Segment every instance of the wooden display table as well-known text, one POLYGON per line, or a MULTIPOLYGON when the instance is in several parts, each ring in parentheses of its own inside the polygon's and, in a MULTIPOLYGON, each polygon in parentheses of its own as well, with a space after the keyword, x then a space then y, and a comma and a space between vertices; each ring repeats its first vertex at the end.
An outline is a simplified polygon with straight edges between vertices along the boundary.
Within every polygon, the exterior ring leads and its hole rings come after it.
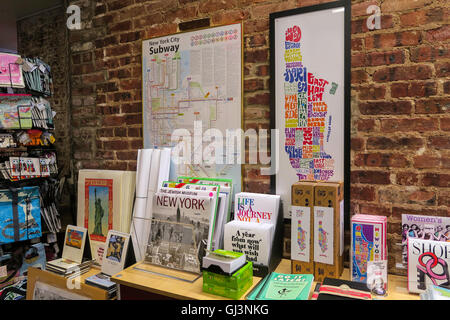
MULTIPOLYGON (((394 275, 388 274, 388 285, 387 296, 383 297, 373 297, 373 299, 382 300, 420 300, 420 296, 417 294, 409 294, 407 286, 407 278, 403 276, 394 275)), ((291 272, 291 260, 283 259, 282 260, 276 269, 275 272, 290 274, 291 272)), ((350 270, 347 268, 345 268, 342 275, 339 279, 346 280, 350 280, 350 270)), ((316 282, 315 281, 312 287, 313 292, 316 282)), ((310 297, 312 295, 312 291, 310 294, 310 297)))
POLYGON ((93 300, 108 300, 108 296, 107 291, 84 283, 85 279, 100 272, 100 270, 92 267, 91 269, 79 277, 80 278, 79 289, 75 285, 73 289, 69 289, 67 285, 67 278, 64 277, 52 272, 43 270, 37 268, 29 267, 28 270, 28 274, 27 289, 26 300, 33 300, 33 295, 36 281, 38 281, 57 288, 65 290, 78 295, 84 296, 93 300))
MULTIPOLYGON (((192 283, 185 281, 142 271, 135 268, 142 268, 142 261, 111 277, 111 280, 119 284, 119 299, 126 300, 168 299, 191 300, 222 300, 226 298, 202 292, 202 286, 203 282, 202 277, 199 278, 192 283)), ((388 275, 388 295, 385 297, 378 297, 375 299, 390 300, 420 300, 419 295, 413 294, 409 294, 407 288, 407 278, 402 276, 388 275)), ((291 274, 291 260, 283 259, 274 272, 291 274)), ((254 277, 252 286, 241 298, 242 301, 248 293, 254 288, 261 279, 260 277, 254 277)), ((345 269, 341 279, 349 280, 349 269, 345 269)), ((172 277, 182 273, 175 271, 165 271, 172 277)), ((316 283, 314 283, 311 292, 314 288, 316 283)))
MULTIPOLYGON (((229 300, 227 298, 202 292, 202 287, 203 283, 202 276, 195 275, 150 265, 139 262, 126 269, 111 278, 112 281, 116 282, 119 286, 120 299, 125 300, 142 300, 155 299, 164 300, 168 299, 189 300, 229 300), (160 275, 151 272, 158 272, 168 275, 166 276, 160 275), (144 268, 149 272, 143 271, 144 268), (176 276, 180 279, 175 279, 176 276)), ((257 277, 253 277, 253 284, 240 299, 245 299, 246 293, 247 295, 262 278, 257 277)))

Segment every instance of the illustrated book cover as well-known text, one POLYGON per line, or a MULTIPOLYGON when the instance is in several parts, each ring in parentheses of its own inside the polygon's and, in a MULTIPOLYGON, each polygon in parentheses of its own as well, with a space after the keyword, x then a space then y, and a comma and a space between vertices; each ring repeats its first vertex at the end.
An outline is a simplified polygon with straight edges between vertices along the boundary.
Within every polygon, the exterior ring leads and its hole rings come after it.
POLYGON ((408 254, 407 245, 407 238, 409 237, 427 240, 442 241, 450 241, 450 217, 429 216, 402 214, 402 261, 405 266, 407 265, 407 258, 408 254))
POLYGON ((280 203, 280 195, 275 195, 241 192, 235 195, 235 201, 234 220, 251 222, 276 224, 280 203))
POLYGON ((408 291, 415 293, 423 293, 430 285, 438 285, 450 289, 450 273, 449 269, 450 261, 450 242, 437 241, 414 238, 408 238, 408 291))
POLYGON ((314 277, 312 274, 284 274, 272 272, 256 297, 256 300, 307 300, 313 283, 314 277))
MULTIPOLYGON (((153 210, 149 237, 146 251, 145 260, 150 263, 167 267, 196 273, 200 273, 201 262, 205 254, 211 239, 211 226, 214 222, 214 210, 212 204, 212 197, 204 195, 204 191, 183 190, 191 194, 183 194, 155 193, 153 201, 153 210)), ((184 191, 180 189, 172 189, 172 191, 184 191)))
POLYGON ((368 263, 374 261, 381 261, 387 259, 387 244, 386 239, 387 221, 387 217, 383 216, 367 215, 357 214, 352 216, 351 221, 351 255, 350 253, 351 278, 353 281, 364 282, 366 283, 368 278, 368 263))

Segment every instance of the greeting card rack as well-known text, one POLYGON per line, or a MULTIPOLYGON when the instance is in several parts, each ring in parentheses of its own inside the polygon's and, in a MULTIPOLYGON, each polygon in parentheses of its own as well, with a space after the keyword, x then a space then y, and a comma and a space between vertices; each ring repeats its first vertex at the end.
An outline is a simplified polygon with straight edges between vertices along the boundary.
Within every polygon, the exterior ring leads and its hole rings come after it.
POLYGON ((54 144, 54 113, 47 98, 52 97, 53 85, 50 67, 39 58, 29 58, 19 57, 15 63, 9 63, 3 66, 2 71, 9 72, 9 85, 4 74, 4 80, 0 85, 0 189, 9 190, 34 186, 39 187, 40 208, 42 221, 42 231, 52 233, 61 231, 61 221, 58 209, 65 177, 59 177, 60 173, 57 163, 57 154, 54 144), (20 79, 18 71, 20 69, 23 81, 22 85, 17 84, 13 77, 20 79), (14 171, 12 166, 16 166, 14 171))

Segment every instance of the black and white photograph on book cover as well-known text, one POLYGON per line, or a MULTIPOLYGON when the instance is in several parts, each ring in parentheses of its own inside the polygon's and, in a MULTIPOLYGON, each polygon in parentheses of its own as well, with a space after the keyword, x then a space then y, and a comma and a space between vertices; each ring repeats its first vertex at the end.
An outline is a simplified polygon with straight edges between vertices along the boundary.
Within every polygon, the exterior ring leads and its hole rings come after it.
POLYGON ((205 256, 208 242, 211 236, 211 226, 215 217, 211 206, 212 202, 210 197, 203 196, 174 195, 159 193, 154 196, 153 209, 153 215, 148 244, 146 252, 146 261, 171 268, 200 273, 201 259, 205 256))
POLYGON ((175 269, 193 272, 198 272, 200 267, 199 258, 200 250, 198 250, 193 224, 181 223, 152 219, 151 232, 145 258, 147 262, 175 269))

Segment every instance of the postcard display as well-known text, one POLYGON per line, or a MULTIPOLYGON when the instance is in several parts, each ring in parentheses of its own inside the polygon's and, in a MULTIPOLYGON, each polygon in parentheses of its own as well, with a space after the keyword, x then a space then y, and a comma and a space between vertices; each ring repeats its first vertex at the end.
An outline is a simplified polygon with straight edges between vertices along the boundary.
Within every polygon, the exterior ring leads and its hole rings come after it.
POLYGON ((106 253, 102 263, 101 272, 85 279, 85 283, 108 291, 108 295, 110 298, 116 295, 117 287, 116 283, 111 281, 110 277, 118 273, 135 262, 134 256, 134 252, 132 248, 132 243, 130 240, 130 234, 120 232, 113 230, 109 230, 108 233, 106 243, 106 253))
POLYGON ((245 253, 248 261, 253 262, 253 272, 255 276, 264 276, 273 271, 281 260, 282 252, 282 241, 283 223, 279 195, 249 193, 243 192, 235 195, 235 202, 234 219, 225 225, 224 236, 224 249, 232 251, 245 253))
POLYGON ((59 213, 57 209, 57 193, 60 183, 56 178, 58 174, 56 151, 53 146, 55 139, 53 132, 55 112, 51 108, 50 103, 47 99, 51 96, 51 78, 50 67, 41 61, 34 63, 26 63, 26 59, 16 54, 0 53, 0 92, 9 92, 0 94, 0 195, 0 244, 32 239, 41 237, 43 231, 58 232, 61 228, 61 222, 59 213), (36 77, 33 82, 38 82, 45 76, 47 86, 45 91, 37 90, 28 81, 30 67, 34 70, 36 77))

